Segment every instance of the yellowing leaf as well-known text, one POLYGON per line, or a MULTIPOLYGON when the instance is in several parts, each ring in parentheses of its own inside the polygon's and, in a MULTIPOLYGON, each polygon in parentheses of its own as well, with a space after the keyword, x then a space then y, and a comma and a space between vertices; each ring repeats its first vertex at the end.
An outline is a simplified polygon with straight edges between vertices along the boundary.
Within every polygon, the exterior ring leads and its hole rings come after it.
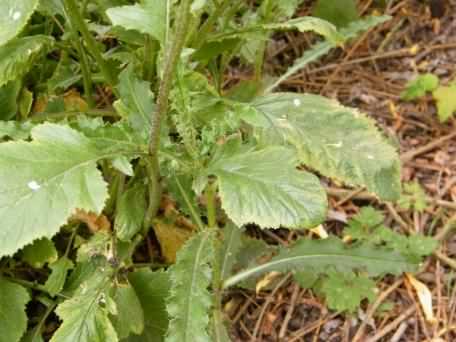
POLYGON ((186 229, 181 228, 173 224, 169 224, 159 220, 155 220, 153 227, 157 238, 160 244, 161 252, 163 257, 167 263, 174 263, 176 260, 176 254, 190 237, 192 234, 192 232, 186 229))
POLYGON ((64 100, 65 110, 68 111, 75 111, 82 112, 86 111, 90 108, 89 107, 87 103, 80 95, 76 90, 69 90, 64 96, 64 100))
POLYGON ((419 281, 410 273, 406 273, 407 280, 408 280, 415 290, 417 294, 419 301, 424 313, 426 319, 429 323, 433 324, 437 323, 437 321, 433 314, 432 295, 430 291, 426 285, 419 281))
POLYGON ((441 86, 434 91, 433 95, 437 103, 438 116, 441 122, 447 121, 456 111, 456 83, 451 84, 453 85, 447 86, 441 86))

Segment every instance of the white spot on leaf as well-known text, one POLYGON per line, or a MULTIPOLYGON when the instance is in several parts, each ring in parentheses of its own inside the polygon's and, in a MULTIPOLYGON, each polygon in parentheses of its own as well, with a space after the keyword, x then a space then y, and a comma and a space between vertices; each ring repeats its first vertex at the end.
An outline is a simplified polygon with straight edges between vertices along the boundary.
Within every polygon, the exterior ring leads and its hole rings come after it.
POLYGON ((325 145, 337 148, 341 148, 343 145, 343 143, 344 142, 340 141, 336 143, 327 144, 325 145))
POLYGON ((295 107, 299 107, 301 105, 301 101, 299 99, 295 99, 294 98, 293 103, 295 107))
POLYGON ((15 20, 15 21, 19 19, 20 19, 21 15, 21 12, 17 11, 15 12, 14 12, 12 16, 13 20, 15 20))
POLYGON ((375 159, 373 158, 375 157, 371 155, 367 155, 367 158, 371 160, 375 159))
POLYGON ((31 190, 36 191, 40 189, 41 187, 42 186, 37 183, 37 182, 33 180, 34 181, 30 181, 27 185, 31 190))

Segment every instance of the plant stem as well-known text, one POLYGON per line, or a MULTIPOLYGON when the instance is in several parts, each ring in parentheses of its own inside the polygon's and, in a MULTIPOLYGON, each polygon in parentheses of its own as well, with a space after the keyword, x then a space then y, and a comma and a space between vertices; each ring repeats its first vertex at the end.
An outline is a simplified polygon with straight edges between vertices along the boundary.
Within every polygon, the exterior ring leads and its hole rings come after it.
POLYGON ((156 65, 155 67, 156 62, 157 52, 159 47, 158 42, 154 40, 147 34, 145 38, 144 55, 143 78, 148 81, 152 81, 153 78, 156 72, 156 65))
POLYGON ((75 46, 78 53, 80 62, 83 79, 84 95, 89 106, 89 108, 93 108, 95 105, 92 94, 92 79, 87 56, 84 51, 83 46, 76 32, 75 33, 75 46))
POLYGON ((109 83, 113 87, 113 91, 117 95, 115 87, 116 81, 100 51, 99 51, 94 38, 90 32, 86 23, 80 12, 75 0, 65 0, 63 1, 66 13, 69 19, 71 24, 75 29, 79 31, 83 38, 87 46, 87 48, 91 54, 95 59, 107 83, 109 83))
POLYGON ((156 159, 160 142, 161 124, 165 117, 168 111, 169 101, 169 95, 176 65, 178 63, 181 52, 184 46, 190 19, 190 8, 192 1, 190 0, 182 0, 180 6, 178 16, 175 21, 177 25, 175 36, 170 46, 165 53, 165 64, 162 79, 160 83, 156 112, 152 114, 152 125, 150 135, 149 154, 156 159))
POLYGON ((161 196, 161 191, 160 176, 159 171, 158 158, 148 155, 145 159, 147 173, 148 175, 148 188, 149 202, 144 221, 144 231, 147 231, 150 226, 151 226, 153 218, 155 217, 158 211, 160 206, 161 196))
POLYGON ((175 180, 179 190, 188 208, 193 219, 197 225, 200 230, 204 230, 204 225, 199 215, 189 199, 187 194, 184 189, 177 176, 175 176, 175 180))
POLYGON ((208 224, 209 228, 216 228, 217 226, 216 211, 216 198, 217 184, 218 183, 214 182, 208 185, 206 190, 205 193, 206 198, 207 214, 208 224))

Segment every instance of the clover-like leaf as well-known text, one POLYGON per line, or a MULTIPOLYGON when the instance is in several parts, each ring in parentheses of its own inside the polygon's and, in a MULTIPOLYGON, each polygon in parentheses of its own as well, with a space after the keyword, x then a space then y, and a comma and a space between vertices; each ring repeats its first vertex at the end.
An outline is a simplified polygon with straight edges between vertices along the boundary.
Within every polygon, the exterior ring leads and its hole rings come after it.
POLYGON ((291 150, 283 147, 275 146, 256 151, 241 151, 222 157, 210 165, 208 172, 217 176, 219 184, 219 190, 223 208, 235 224, 239 226, 250 223, 255 223, 264 228, 268 227, 277 228, 281 226, 292 228, 314 227, 325 218, 327 202, 325 193, 317 177, 307 172, 297 170, 295 153, 291 150))

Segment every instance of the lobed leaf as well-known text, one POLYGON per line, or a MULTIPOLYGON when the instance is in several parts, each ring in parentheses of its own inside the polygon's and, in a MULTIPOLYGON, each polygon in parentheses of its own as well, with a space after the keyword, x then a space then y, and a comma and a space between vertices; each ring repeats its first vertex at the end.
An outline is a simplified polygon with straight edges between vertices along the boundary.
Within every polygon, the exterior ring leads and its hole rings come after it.
POLYGON ((359 307, 362 300, 367 298, 371 301, 375 299, 376 287, 374 281, 364 276, 357 275, 351 272, 345 273, 335 272, 333 271, 328 273, 328 276, 322 281, 321 291, 325 296, 329 308, 339 311, 344 311, 355 312, 359 307))
POLYGON ((269 144, 292 144, 298 152, 299 161, 315 169, 324 175, 352 185, 366 186, 368 190, 375 193, 384 200, 394 200, 400 197, 400 165, 399 158, 394 148, 388 143, 375 126, 374 121, 355 109, 342 106, 338 102, 317 95, 286 93, 276 93, 259 98, 252 104, 257 112, 242 112, 243 118, 265 136, 264 140, 269 144))
POLYGON ((2 13, 2 21, 0 25, 0 46, 4 45, 19 34, 28 22, 30 18, 39 4, 39 0, 2 0, 0 3, 0 13, 2 13))
POLYGON ((304 171, 298 171, 295 167, 296 163, 294 151, 281 147, 269 147, 258 151, 239 151, 228 156, 223 156, 218 160, 209 165, 208 173, 217 175, 219 184, 219 193, 222 200, 222 207, 237 226, 254 223, 264 228, 269 227, 277 228, 281 226, 292 228, 312 227, 324 220, 327 206, 326 195, 317 177, 304 171))
POLYGON ((211 304, 211 296, 208 290, 211 281, 212 273, 210 265, 214 253, 213 248, 213 241, 214 235, 212 231, 203 231, 190 239, 178 253, 176 263, 168 271, 170 275, 171 283, 170 295, 168 299, 167 309, 170 319, 166 340, 168 342, 192 342, 196 341, 201 342, 205 341, 211 342, 208 332, 209 317, 208 315, 211 304))
POLYGON ((39 35, 35 36, 32 36, 16 39, 0 47, 0 86, 2 86, 8 82, 19 78, 27 72, 28 72, 33 65, 35 60, 48 48, 52 46, 54 41, 52 37, 39 35))

